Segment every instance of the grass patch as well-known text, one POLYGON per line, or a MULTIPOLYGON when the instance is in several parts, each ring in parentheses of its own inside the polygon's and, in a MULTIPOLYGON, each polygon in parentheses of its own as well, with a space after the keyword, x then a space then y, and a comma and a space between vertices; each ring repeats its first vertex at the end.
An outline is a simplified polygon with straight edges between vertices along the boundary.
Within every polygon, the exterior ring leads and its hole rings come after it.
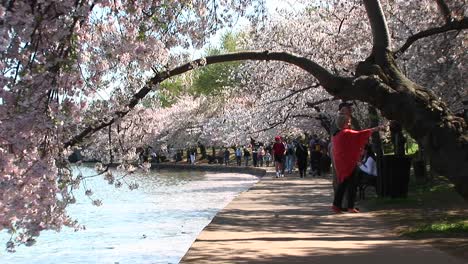
POLYGON ((444 177, 440 177, 431 178, 431 181, 423 185, 417 185, 413 178, 410 182, 408 196, 404 198, 390 199, 392 198, 374 198, 359 202, 361 206, 370 211, 378 217, 383 219, 389 226, 393 228, 393 231, 406 239, 418 240, 422 243, 427 243, 448 253, 464 260, 468 260, 468 202, 461 197, 454 189, 454 186, 444 177))
POLYGON ((432 234, 446 234, 448 235, 456 233, 464 234, 468 235, 468 220, 456 220, 452 222, 446 221, 423 225, 416 228, 411 228, 407 231, 402 233, 405 235, 413 237, 419 235, 432 234))

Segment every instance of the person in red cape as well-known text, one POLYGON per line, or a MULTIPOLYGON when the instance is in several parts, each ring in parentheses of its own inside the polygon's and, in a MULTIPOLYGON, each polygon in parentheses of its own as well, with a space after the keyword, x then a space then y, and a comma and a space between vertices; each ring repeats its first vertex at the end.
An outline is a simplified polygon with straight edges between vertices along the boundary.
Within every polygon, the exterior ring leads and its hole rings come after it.
POLYGON ((337 180, 338 185, 335 192, 332 210, 337 213, 342 213, 341 206, 345 191, 348 190, 347 201, 348 202, 347 206, 348 212, 355 213, 359 212, 354 206, 356 191, 355 170, 360 159, 362 151, 372 133, 383 129, 383 126, 376 127, 358 131, 350 129, 351 123, 351 119, 348 115, 339 114, 337 120, 337 125, 339 130, 332 138, 332 143, 333 147, 332 152, 337 180))

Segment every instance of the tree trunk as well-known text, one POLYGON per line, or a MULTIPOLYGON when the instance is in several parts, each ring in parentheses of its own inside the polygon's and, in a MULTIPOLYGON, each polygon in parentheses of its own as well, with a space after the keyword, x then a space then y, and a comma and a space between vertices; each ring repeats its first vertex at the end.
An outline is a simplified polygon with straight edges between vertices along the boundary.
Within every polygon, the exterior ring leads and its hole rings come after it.
POLYGON ((200 149, 200 153, 201 155, 200 160, 202 160, 207 159, 207 155, 206 148, 203 144, 199 143, 198 142, 198 146, 200 149))
POLYGON ((421 145, 432 160, 432 168, 440 174, 448 177, 454 184, 459 193, 468 199, 468 137, 467 126, 463 119, 456 116, 449 110, 447 106, 429 91, 408 80, 398 69, 391 53, 387 53, 385 65, 374 65, 372 57, 359 65, 358 70, 359 74, 364 76, 355 81, 355 88, 345 94, 352 93, 356 99, 368 102, 377 107, 386 118, 398 121, 408 132, 421 145))
POLYGON ((431 160, 431 168, 440 174, 446 176, 454 183, 457 191, 468 200, 468 134, 466 122, 461 118, 455 116, 442 101, 429 91, 410 81, 398 68, 394 58, 394 54, 390 52, 391 44, 385 19, 379 0, 363 0, 372 30, 373 36, 373 52, 367 60, 359 64, 356 72, 363 77, 354 81, 355 87, 351 93, 360 98, 356 98, 370 103, 377 107, 386 118, 398 121, 425 150, 431 160))

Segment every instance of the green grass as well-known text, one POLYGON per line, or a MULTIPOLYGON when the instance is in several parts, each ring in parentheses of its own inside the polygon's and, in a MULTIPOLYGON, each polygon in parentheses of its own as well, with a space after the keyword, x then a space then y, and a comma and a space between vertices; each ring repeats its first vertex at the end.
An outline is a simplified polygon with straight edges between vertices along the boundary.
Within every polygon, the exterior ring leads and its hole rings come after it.
POLYGON ((417 226, 419 227, 412 228, 402 234, 405 235, 412 237, 427 234, 438 234, 443 235, 456 233, 461 234, 468 234, 468 220, 451 220, 453 221, 447 220, 449 221, 444 221, 428 224, 417 226))

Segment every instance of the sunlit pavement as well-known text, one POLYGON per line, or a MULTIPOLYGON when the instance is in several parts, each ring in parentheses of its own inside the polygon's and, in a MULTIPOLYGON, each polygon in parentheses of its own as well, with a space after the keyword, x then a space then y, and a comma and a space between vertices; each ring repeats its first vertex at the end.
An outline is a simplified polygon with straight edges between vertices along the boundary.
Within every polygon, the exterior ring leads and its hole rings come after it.
POLYGON ((380 263, 398 264, 407 263, 418 263, 422 261, 426 264, 435 263, 466 263, 434 248, 412 241, 402 239, 391 233, 389 228, 380 220, 373 217, 372 212, 362 212, 358 214, 335 214, 331 212, 332 192, 330 177, 314 178, 309 177, 302 179, 296 174, 287 174, 285 178, 274 178, 274 173, 270 171, 251 189, 241 194, 222 210, 202 232, 180 263, 380 263))

